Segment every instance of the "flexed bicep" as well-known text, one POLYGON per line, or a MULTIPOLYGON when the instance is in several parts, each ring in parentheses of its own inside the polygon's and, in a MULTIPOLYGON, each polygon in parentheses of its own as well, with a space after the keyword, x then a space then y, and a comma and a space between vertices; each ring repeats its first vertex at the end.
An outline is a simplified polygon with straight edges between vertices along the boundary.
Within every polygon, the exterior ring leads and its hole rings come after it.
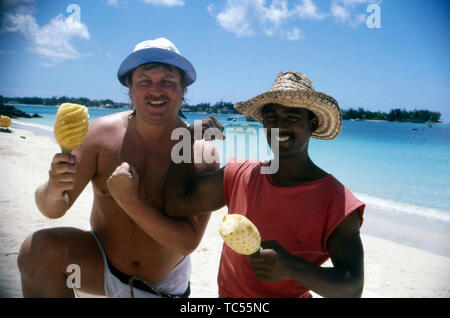
POLYGON ((167 174, 164 189, 164 210, 167 215, 174 217, 179 217, 192 215, 206 213, 219 209, 224 205, 223 182, 223 168, 212 172, 207 172, 197 176, 194 173, 193 164, 189 164, 185 163, 177 164, 172 163, 167 174))

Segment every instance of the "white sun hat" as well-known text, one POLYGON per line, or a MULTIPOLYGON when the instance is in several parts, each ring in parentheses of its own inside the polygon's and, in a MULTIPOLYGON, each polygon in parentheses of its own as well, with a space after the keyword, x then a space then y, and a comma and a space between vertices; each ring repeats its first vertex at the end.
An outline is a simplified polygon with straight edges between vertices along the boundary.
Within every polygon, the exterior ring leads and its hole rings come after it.
POLYGON ((117 75, 120 82, 126 87, 126 74, 130 71, 141 65, 154 62, 165 63, 176 67, 183 71, 186 75, 187 87, 196 81, 196 72, 192 64, 184 57, 181 54, 174 44, 166 38, 159 38, 157 39, 144 41, 137 44, 132 52, 120 65, 117 75))

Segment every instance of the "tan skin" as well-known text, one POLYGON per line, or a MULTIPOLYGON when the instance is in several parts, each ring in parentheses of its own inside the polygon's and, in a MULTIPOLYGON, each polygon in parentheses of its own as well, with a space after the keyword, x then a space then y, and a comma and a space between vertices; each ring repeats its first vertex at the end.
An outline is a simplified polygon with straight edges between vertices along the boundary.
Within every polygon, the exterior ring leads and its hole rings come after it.
MULTIPOLYGON (((188 126, 177 117, 184 92, 178 72, 160 66, 150 69, 139 67, 133 72, 129 93, 137 114, 131 117, 129 111, 98 118, 90 123, 88 134, 82 145, 73 151, 73 156, 56 154, 52 161, 48 180, 36 190, 36 203, 43 215, 52 218, 62 217, 72 205, 88 183, 92 181, 94 196, 90 223, 93 230, 99 238, 110 262, 123 273, 136 276, 150 283, 158 282, 166 277, 172 269, 197 247, 202 237, 209 219, 209 214, 174 219, 160 212, 163 202, 162 194, 164 179, 171 162, 170 152, 176 141, 171 141, 171 133, 174 128, 188 126), (69 194, 60 195, 65 189, 69 194), (136 193, 135 198, 129 193, 136 193)), ((104 266, 98 245, 90 233, 74 228, 57 228, 38 231, 27 238, 22 245, 18 259, 24 297, 74 297, 73 291, 66 286, 66 269, 69 264, 79 264, 81 269, 81 291, 104 295, 104 266)), ((195 174, 218 169, 217 165, 200 163, 195 165, 195 174)), ((205 143, 196 143, 194 149, 199 152, 205 147, 205 143)))
MULTIPOLYGON (((262 242, 263 249, 249 257, 252 268, 258 279, 273 282, 288 278, 294 279, 307 288, 324 297, 361 297, 364 279, 363 260, 363 248, 359 233, 360 223, 359 211, 354 211, 335 229, 328 239, 327 248, 334 266, 330 268, 324 268, 289 253, 275 241, 262 242)), ((274 182, 281 186, 291 186, 320 179, 329 175, 313 163, 308 154, 308 146, 311 133, 318 126, 317 118, 308 119, 308 115, 306 109, 294 109, 271 104, 265 106, 263 110, 264 126, 269 132, 267 138, 270 144, 270 128, 278 128, 280 137, 289 137, 288 140, 279 144, 279 171, 271 176, 274 182)), ((168 215, 177 216, 195 215, 203 211, 208 211, 220 208, 225 204, 223 192, 223 168, 215 172, 207 173, 199 178, 192 177, 189 166, 172 164, 167 177, 165 187, 172 190, 165 192, 166 203, 165 208, 168 215), (182 176, 184 189, 174 190, 175 176, 182 176)))

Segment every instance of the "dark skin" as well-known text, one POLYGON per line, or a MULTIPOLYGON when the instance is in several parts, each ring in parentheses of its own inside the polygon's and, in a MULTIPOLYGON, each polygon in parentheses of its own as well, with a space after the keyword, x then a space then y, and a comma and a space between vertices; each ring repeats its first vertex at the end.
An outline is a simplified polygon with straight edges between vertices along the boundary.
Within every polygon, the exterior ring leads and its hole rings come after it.
MULTIPOLYGON (((361 297, 364 279, 363 258, 363 248, 360 236, 360 222, 359 211, 355 210, 338 226, 328 238, 327 247, 333 267, 325 268, 307 261, 288 252, 277 241, 266 241, 261 244, 262 250, 248 257, 254 272, 258 279, 271 282, 275 282, 288 278, 295 280, 305 287, 324 297, 361 297)), ((320 179, 329 175, 313 163, 308 154, 309 139, 318 123, 317 117, 308 116, 307 109, 297 108, 289 108, 273 104, 268 104, 263 109, 264 127, 268 129, 267 139, 270 145, 270 128, 279 128, 279 170, 271 176, 273 181, 280 186, 291 186, 320 179)), ((225 205, 223 190, 223 168, 217 171, 205 174, 198 178, 192 177, 190 164, 172 164, 166 177, 165 188, 171 191, 165 191, 165 209, 167 214, 176 217, 191 215, 218 209, 225 205), (184 181, 175 187, 175 176, 184 181)))

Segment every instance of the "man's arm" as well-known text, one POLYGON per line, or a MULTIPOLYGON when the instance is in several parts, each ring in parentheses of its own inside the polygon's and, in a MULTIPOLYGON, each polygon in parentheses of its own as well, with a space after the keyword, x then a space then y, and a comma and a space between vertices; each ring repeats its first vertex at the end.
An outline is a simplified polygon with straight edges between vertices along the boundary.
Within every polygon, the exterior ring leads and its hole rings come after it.
POLYGON ((195 177, 193 170, 193 164, 187 163, 182 163, 178 164, 172 163, 167 174, 164 186, 164 210, 167 215, 174 217, 180 217, 211 212, 224 206, 225 203, 223 191, 223 185, 224 167, 218 170, 204 173, 195 177))
POLYGON ((37 206, 42 214, 50 218, 60 218, 66 213, 95 174, 98 149, 95 145, 95 139, 98 122, 98 120, 90 123, 87 136, 81 145, 74 150, 72 155, 60 154, 62 153, 55 154, 52 160, 49 172, 49 177, 47 181, 37 188, 35 192, 35 198, 37 206))
POLYGON ((119 205, 130 217, 135 223, 151 237, 165 247, 175 250, 184 255, 189 255, 199 244, 205 230, 210 214, 201 215, 179 218, 172 218, 162 213, 160 209, 150 202, 148 202, 141 198, 138 191, 139 187, 139 176, 134 168, 124 161, 115 171, 114 171, 107 181, 108 188, 112 196, 119 205))
POLYGON ((364 280, 363 259, 363 248, 359 233, 360 224, 359 211, 354 211, 338 226, 330 236, 327 243, 327 247, 334 267, 330 268, 325 268, 305 260, 289 253, 275 241, 262 242, 263 250, 249 257, 254 272, 259 279, 269 281, 278 281, 287 278, 294 279, 306 288, 311 290, 324 297, 360 297, 362 293, 364 280))
POLYGON ((212 143, 199 140, 199 139, 212 140, 217 139, 222 140, 226 139, 222 132, 224 128, 212 115, 195 123, 189 127, 192 147, 191 162, 187 163, 183 162, 178 164, 172 162, 167 173, 164 185, 163 193, 164 205, 163 209, 166 214, 173 217, 180 217, 207 213, 217 210, 225 205, 223 190, 223 184, 224 168, 220 169, 220 160, 217 152, 212 143), (196 159, 201 158, 206 161, 206 158, 213 159, 214 164, 209 166, 213 169, 197 169, 203 165, 194 164, 196 159))

